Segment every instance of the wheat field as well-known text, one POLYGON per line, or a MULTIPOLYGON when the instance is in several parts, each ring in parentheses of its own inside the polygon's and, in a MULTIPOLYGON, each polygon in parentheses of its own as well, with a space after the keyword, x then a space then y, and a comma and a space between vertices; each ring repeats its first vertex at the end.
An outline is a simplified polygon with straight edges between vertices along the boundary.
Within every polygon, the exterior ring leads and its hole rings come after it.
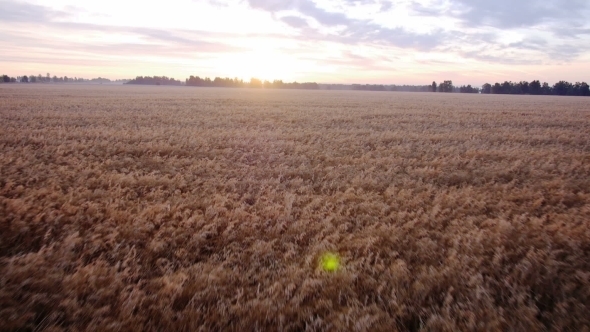
POLYGON ((563 97, 333 91, 295 91, 174 87, 30 85, 0 85, 0 330, 145 331, 590 331, 590 98, 563 97), (340 255, 341 268, 333 273, 320 269, 319 258, 328 251, 340 255))

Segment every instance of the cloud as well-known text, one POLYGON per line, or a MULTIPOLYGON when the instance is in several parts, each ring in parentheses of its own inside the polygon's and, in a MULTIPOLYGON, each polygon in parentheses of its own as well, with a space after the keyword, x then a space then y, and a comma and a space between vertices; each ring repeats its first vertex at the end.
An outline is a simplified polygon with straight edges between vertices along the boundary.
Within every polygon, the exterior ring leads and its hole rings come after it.
POLYGON ((512 65, 524 65, 541 63, 545 61, 572 61, 589 49, 582 42, 590 32, 590 2, 583 0, 549 0, 545 1, 523 0, 516 1, 510 0, 479 1, 463 0, 433 0, 428 3, 413 1, 410 5, 410 9, 414 15, 435 18, 453 19, 457 24, 448 28, 447 32, 452 32, 455 38, 449 38, 437 49, 449 52, 454 48, 461 57, 485 62, 512 65))
MULTIPOLYGON (((418 33, 410 31, 402 27, 392 28, 384 27, 369 20, 355 19, 347 17, 344 13, 330 12, 320 8, 311 0, 288 1, 266 0, 247 0, 252 8, 263 10, 275 14, 282 11, 295 10, 303 16, 311 18, 326 27, 333 27, 337 26, 343 28, 336 34, 324 34, 310 31, 307 21, 299 17, 293 16, 280 17, 280 20, 295 28, 305 29, 305 38, 325 40, 351 44, 364 43, 384 43, 403 48, 413 48, 423 50, 428 50, 442 44, 448 35, 441 29, 436 30, 429 33, 418 33)), ((372 0, 351 1, 355 3, 372 4, 379 3, 372 0)), ((391 2, 379 2, 385 4, 386 8, 390 7, 391 2)))
POLYGON ((36 41, 30 44, 31 47, 40 47, 51 48, 64 47, 72 50, 85 48, 89 50, 100 51, 119 54, 130 53, 137 51, 144 51, 148 53, 169 53, 193 51, 214 53, 219 52, 231 52, 242 51, 243 49, 223 43, 207 41, 208 37, 220 37, 215 33, 204 31, 188 31, 106 25, 62 21, 58 21, 54 19, 71 17, 68 13, 52 9, 48 7, 13 1, 0 1, 6 10, 0 11, 0 19, 8 22, 25 24, 34 23, 45 27, 44 34, 51 31, 59 33, 63 31, 69 34, 108 33, 114 35, 136 35, 140 37, 142 42, 138 43, 91 43, 86 42, 74 43, 66 43, 62 41, 50 40, 46 38, 26 38, 23 33, 15 34, 8 31, 0 31, 0 39, 11 40, 22 45, 29 40, 36 41), (170 45, 174 45, 174 51, 170 52, 170 45))
POLYGON ((590 28, 583 28, 568 26, 570 27, 561 27, 553 29, 554 34, 560 37, 563 37, 578 38, 585 35, 590 35, 590 28))
POLYGON ((509 43, 507 46, 511 48, 530 50, 542 51, 546 50, 549 46, 547 41, 543 39, 540 39, 528 38, 517 42, 509 43))
POLYGON ((449 34, 442 30, 437 30, 430 33, 423 34, 410 32, 401 27, 395 28, 385 28, 375 24, 365 22, 349 30, 351 34, 350 38, 356 41, 377 42, 382 42, 394 45, 403 48, 412 48, 420 50, 430 50, 442 44, 449 38, 449 34))
POLYGON ((434 17, 439 16, 446 15, 448 10, 447 5, 444 1, 434 1, 426 5, 419 2, 414 1, 409 4, 410 9, 412 14, 415 14, 419 16, 432 16, 434 17))
POLYGON ((474 59, 489 63, 503 64, 516 65, 537 65, 542 63, 542 61, 535 59, 531 59, 519 56, 508 51, 499 53, 497 52, 492 53, 485 50, 479 51, 461 51, 460 54, 465 58, 474 59))
POLYGON ((548 0, 543 2, 530 0, 396 0, 332 0, 323 2, 319 0, 211 0, 187 1, 182 10, 171 7, 166 20, 150 20, 149 15, 157 16, 164 7, 155 6, 145 14, 137 17, 131 0, 125 6, 104 10, 70 0, 59 0, 60 6, 47 2, 28 3, 17 0, 0 0, 0 41, 6 62, 17 62, 21 53, 22 61, 65 64, 70 60, 82 65, 84 57, 93 62, 111 64, 113 58, 132 63, 141 56, 146 63, 164 66, 185 63, 210 70, 223 58, 254 52, 264 47, 280 55, 285 54, 296 60, 310 58, 318 72, 333 73, 345 68, 344 72, 356 73, 361 76, 391 70, 397 64, 399 72, 420 66, 436 71, 454 64, 459 68, 466 64, 494 67, 563 64, 584 64, 590 53, 590 0, 548 0), (219 17, 245 18, 238 24, 217 24, 219 17), (190 8, 198 8, 200 16, 193 18, 190 8), (383 57, 399 58, 393 65, 383 57), (248 22, 252 22, 252 29, 243 29, 248 22), (204 59, 204 64, 195 64, 197 59, 204 59), (82 23, 85 16, 91 23, 82 23))
POLYGON ((0 1, 0 5, 2 9, 0 12, 0 21, 9 22, 16 22, 20 23, 25 22, 35 22, 44 21, 44 22, 52 20, 56 18, 64 18, 69 16, 67 12, 53 10, 46 7, 33 4, 11 1, 0 1))
POLYGON ((249 5, 253 8, 267 11, 271 12, 275 12, 285 10, 293 9, 298 2, 291 0, 248 0, 249 5))
POLYGON ((280 20, 284 22, 290 26, 296 28, 304 28, 308 27, 308 24, 306 20, 296 16, 285 16, 280 18, 280 20))
POLYGON ((320 8, 311 0, 284 1, 274 0, 248 0, 248 2, 252 8, 268 11, 274 13, 286 10, 296 10, 306 16, 313 18, 321 24, 329 26, 342 25, 346 25, 350 23, 350 21, 345 14, 330 12, 320 8))
POLYGON ((511 0, 477 1, 465 0, 453 0, 453 7, 456 11, 454 16, 461 19, 468 26, 476 26, 488 25, 499 29, 536 26, 543 23, 556 21, 578 23, 589 18, 583 13, 590 8, 590 3, 586 0, 549 0, 545 1, 529 0, 519 0, 517 1, 511 0))
POLYGON ((340 13, 329 12, 317 7, 313 1, 307 0, 300 1, 297 9, 303 14, 313 18, 321 24, 329 26, 344 25, 348 25, 354 21, 350 19, 345 15, 340 13))

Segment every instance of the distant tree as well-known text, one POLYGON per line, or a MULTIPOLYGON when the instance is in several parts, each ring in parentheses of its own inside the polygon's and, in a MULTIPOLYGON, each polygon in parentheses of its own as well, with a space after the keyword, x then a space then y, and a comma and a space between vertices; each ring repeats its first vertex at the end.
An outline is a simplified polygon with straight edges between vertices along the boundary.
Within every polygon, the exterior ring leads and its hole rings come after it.
POLYGON ((520 84, 521 83, 516 83, 510 82, 511 87, 509 93, 512 94, 523 94, 522 87, 520 84))
POLYGON ((542 93, 541 86, 541 84, 539 80, 533 80, 529 85, 529 90, 530 94, 534 95, 538 95, 542 93))
POLYGON ((520 90, 522 94, 529 94, 530 86, 529 88, 529 83, 526 81, 520 81, 519 84, 520 90))
POLYGON ((261 80, 260 80, 256 78, 251 78, 249 86, 252 88, 262 88, 263 85, 261 80))
POLYGON ((2 78, 2 82, 7 83, 11 82, 10 81, 10 77, 6 75, 3 75, 2 78))
POLYGON ((29 81, 28 76, 25 75, 21 77, 20 81, 23 83, 28 83, 29 81))
POLYGON ((497 81, 491 88, 491 93, 494 94, 500 94, 502 91, 502 87, 497 81))
POLYGON ((32 75, 29 77, 29 82, 34 83, 36 83, 37 79, 36 76, 32 75))
POLYGON ((453 88, 453 84, 451 80, 445 80, 445 81, 440 83, 438 89, 439 92, 444 92, 449 93, 453 92, 454 86, 453 88))
POLYGON ((66 76, 64 76, 63 80, 64 82, 68 82, 69 80, 70 79, 66 76))
POLYGON ((11 83, 16 83, 17 81, 17 79, 13 77, 11 77, 10 80, 11 83))
POLYGON ((491 84, 487 83, 485 83, 482 87, 481 93, 484 94, 490 94, 492 89, 492 88, 491 84))
POLYGON ((437 90, 437 84, 434 80, 431 85, 431 90, 432 92, 436 92, 437 90))
MULTIPOLYGON (((156 76, 152 77, 147 76, 145 77, 141 76, 137 76, 136 78, 127 82, 126 84, 131 84, 154 85, 181 85, 181 82, 173 78, 169 78, 165 76, 160 77, 156 76)), ((99 77, 100 78, 91 79, 90 82, 97 83, 107 83, 112 82, 108 79, 99 77)))
POLYGON ((580 82, 580 96, 590 96, 590 87, 586 82, 582 82, 581 84, 580 82))
POLYGON ((50 82, 51 80, 50 73, 47 73, 46 76, 46 82, 50 82))
POLYGON ((504 94, 510 94, 512 89, 512 83, 508 81, 505 81, 505 82, 501 84, 501 89, 499 93, 504 94))
POLYGON ((284 86, 284 84, 282 80, 274 80, 272 84, 273 88, 282 89, 284 86))
POLYGON ((552 94, 552 89, 547 82, 544 82, 541 88, 542 94, 544 95, 548 95, 552 94))
POLYGON ((464 86, 459 87, 459 92, 462 93, 479 93, 480 90, 477 88, 472 87, 471 85, 466 85, 468 86, 462 85, 464 86))
POLYGON ((188 86, 201 86, 203 81, 199 76, 194 77, 196 76, 191 75, 190 78, 185 80, 185 84, 188 86))
POLYGON ((571 83, 564 81, 560 81, 556 83, 555 83, 552 89, 553 94, 558 95, 567 95, 571 87, 571 83))

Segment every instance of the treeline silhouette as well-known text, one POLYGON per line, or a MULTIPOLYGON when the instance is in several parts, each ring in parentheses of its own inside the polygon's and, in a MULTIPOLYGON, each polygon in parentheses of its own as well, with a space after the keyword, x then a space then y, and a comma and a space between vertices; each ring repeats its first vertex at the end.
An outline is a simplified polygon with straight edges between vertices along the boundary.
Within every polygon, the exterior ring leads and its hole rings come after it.
POLYGON ((300 83, 296 82, 287 83, 281 80, 265 81, 255 78, 247 81, 237 78, 227 78, 215 77, 213 80, 207 77, 191 76, 183 82, 166 76, 139 76, 131 80, 126 79, 114 80, 100 77, 91 79, 52 76, 48 73, 44 76, 40 75, 28 75, 13 77, 6 75, 1 76, 0 83, 117 83, 147 85, 171 85, 178 86, 183 85, 201 87, 260 88, 273 89, 348 90, 373 91, 435 92, 458 93, 508 94, 550 95, 573 96, 590 96, 590 86, 585 82, 572 83, 565 81, 559 81, 552 86, 545 82, 541 83, 539 80, 514 82, 508 81, 493 84, 487 83, 480 88, 469 85, 454 86, 451 80, 446 80, 438 84, 434 82, 430 85, 394 85, 372 84, 320 84, 313 82, 300 83))
POLYGON ((582 96, 590 96, 590 86, 585 82, 580 82, 572 83, 565 81, 560 81, 551 86, 547 82, 541 83, 538 79, 531 82, 523 81, 518 82, 506 81, 502 83, 489 84, 489 83, 484 84, 481 88, 473 87, 470 85, 457 87, 453 85, 452 81, 447 80, 437 85, 434 81, 430 86, 430 91, 435 92, 448 92, 471 93, 494 94, 517 94, 540 95, 582 96))
POLYGON ((245 87, 254 88, 283 89, 319 89, 319 85, 314 82, 309 82, 301 83, 295 82, 287 83, 280 80, 275 80, 271 82, 267 80, 263 81, 253 77, 249 82, 236 78, 224 78, 216 77, 212 81, 209 77, 201 78, 198 76, 191 76, 184 82, 187 86, 210 87, 224 87, 241 88, 245 87))
POLYGON ((580 82, 572 83, 565 81, 560 81, 551 86, 547 82, 541 83, 538 79, 531 82, 524 81, 516 82, 506 81, 503 83, 496 83, 492 85, 487 83, 482 86, 481 93, 488 94, 519 94, 542 95, 580 96, 590 96, 590 86, 585 82, 580 82))
POLYGON ((299 82, 286 83, 281 80, 265 81, 253 78, 248 82, 238 78, 227 78, 215 77, 213 80, 208 77, 203 78, 191 75, 190 77, 183 82, 164 76, 160 77, 158 76, 148 77, 139 76, 127 83, 128 84, 161 85, 182 85, 200 87, 214 87, 237 88, 256 88, 279 89, 319 89, 318 84, 314 82, 298 83, 299 82))
POLYGON ((123 83, 128 81, 127 79, 115 80, 113 81, 109 79, 100 77, 91 79, 87 79, 75 77, 66 77, 68 76, 58 77, 54 75, 52 78, 48 72, 46 76, 38 75, 26 75, 14 77, 10 77, 7 75, 2 75, 1 83, 6 83, 68 83, 123 83))
POLYGON ((182 82, 173 78, 169 78, 165 76, 160 76, 162 77, 156 76, 151 77, 149 76, 137 76, 136 78, 131 80, 124 84, 128 84, 151 85, 173 85, 177 86, 182 85, 182 82))

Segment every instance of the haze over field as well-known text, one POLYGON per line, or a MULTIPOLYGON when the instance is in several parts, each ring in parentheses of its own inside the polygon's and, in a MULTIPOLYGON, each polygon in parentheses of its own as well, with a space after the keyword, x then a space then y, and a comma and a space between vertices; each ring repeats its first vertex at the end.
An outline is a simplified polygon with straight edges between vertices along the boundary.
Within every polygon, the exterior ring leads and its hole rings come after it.
POLYGON ((52 73, 81 77, 129 78, 138 75, 163 75, 183 79, 191 75, 231 77, 309 81, 328 83, 378 83, 425 84, 451 78, 455 84, 475 84, 508 80, 537 79, 553 83, 560 80, 587 81, 585 74, 590 65, 590 2, 583 0, 533 1, 508 1, 424 0, 420 1, 350 0, 294 0, 288 1, 266 0, 195 1, 183 0, 146 2, 105 0, 98 2, 82 2, 70 0, 42 1, 0 0, 0 66, 9 76, 52 73))

